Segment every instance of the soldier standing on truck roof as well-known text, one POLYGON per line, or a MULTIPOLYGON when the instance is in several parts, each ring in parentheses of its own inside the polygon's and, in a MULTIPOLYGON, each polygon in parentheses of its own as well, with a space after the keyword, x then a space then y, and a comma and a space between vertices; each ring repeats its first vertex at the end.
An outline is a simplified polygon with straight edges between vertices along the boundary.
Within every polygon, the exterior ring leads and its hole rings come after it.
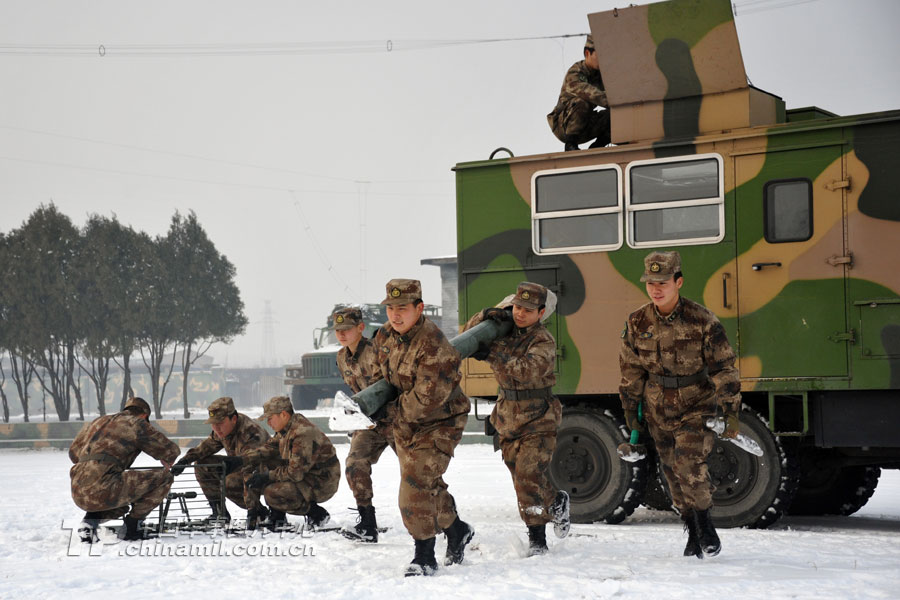
POLYGON ((225 497, 247 511, 247 529, 256 529, 258 522, 265 520, 269 511, 261 504, 259 491, 245 486, 251 474, 250 468, 243 468, 243 455, 249 450, 262 446, 270 437, 267 431, 249 417, 235 410, 232 397, 221 397, 212 402, 208 408, 209 418, 204 422, 211 425, 212 432, 209 437, 188 452, 172 468, 173 475, 179 476, 186 466, 195 463, 202 463, 195 468, 195 476, 212 509, 209 522, 228 523, 231 517, 221 498, 220 474, 224 468, 225 476, 225 497), (224 447, 226 455, 215 455, 224 447))
POLYGON ((180 452, 179 447, 149 423, 150 407, 143 398, 132 398, 127 401, 123 410, 115 414, 102 416, 82 428, 69 448, 69 458, 74 464, 70 471, 72 497, 76 505, 87 512, 78 530, 82 542, 93 543, 99 540, 96 531, 102 521, 124 517, 124 540, 144 540, 146 533, 139 527, 144 518, 166 498, 174 478, 169 469, 180 452), (130 466, 142 451, 163 463, 163 468, 143 470, 129 470, 130 466))
POLYGON ((435 536, 442 531, 448 540, 444 565, 462 563, 465 547, 475 534, 474 529, 459 518, 454 499, 442 477, 462 436, 468 417, 470 402, 459 386, 460 356, 437 326, 424 316, 420 281, 408 279, 393 279, 386 284, 385 304, 389 321, 377 332, 374 341, 383 378, 399 390, 397 411, 393 428, 396 449, 401 469, 399 505, 403 523, 415 541, 415 554, 405 576, 432 575, 437 568, 434 552, 435 536))
POLYGON ((321 430, 300 413, 294 413, 290 398, 286 396, 275 396, 265 403, 263 415, 259 419, 265 421, 277 433, 263 445, 247 451, 244 456, 244 463, 259 468, 247 481, 247 487, 261 489, 270 510, 270 519, 275 527, 279 524, 287 525, 285 512, 305 516, 307 525, 311 530, 321 527, 329 522, 330 514, 317 503, 329 500, 337 491, 340 479, 340 464, 333 444, 321 430))
POLYGON ((478 349, 471 357, 489 362, 499 386, 498 399, 489 420, 498 433, 503 459, 511 474, 517 498, 520 516, 528 528, 529 545, 528 556, 547 553, 545 525, 553 521, 555 534, 561 538, 567 535, 569 527, 569 496, 564 490, 557 491, 548 479, 548 469, 556 444, 557 430, 561 421, 562 408, 559 400, 551 391, 555 382, 556 341, 541 321, 548 314, 546 306, 548 290, 537 283, 521 282, 512 300, 476 313, 465 325, 468 330, 486 319, 514 322, 514 328, 510 334, 478 349))
POLYGON ((608 103, 592 35, 588 35, 583 49, 584 60, 576 62, 566 73, 556 107, 547 116, 548 123, 555 136, 565 144, 565 151, 579 150, 578 144, 596 140, 588 147, 593 148, 603 147, 611 142, 609 110, 595 111, 598 106, 608 110, 608 103))
MULTIPOLYGON (((375 543, 378 539, 377 523, 373 504, 372 467, 378 460, 385 449, 389 446, 395 451, 392 424, 398 405, 393 401, 386 404, 382 416, 371 429, 359 430, 351 433, 351 443, 345 466, 345 475, 357 504, 359 519, 355 527, 342 530, 343 534, 350 539, 366 542, 375 543)), ((372 342, 364 336, 365 324, 362 312, 359 308, 350 307, 337 310, 331 315, 335 334, 342 348, 337 354, 336 361, 343 380, 355 394, 383 377, 377 361, 377 352, 372 342)))
POLYGON ((712 449, 715 436, 705 425, 707 419, 716 415, 719 408, 724 411, 727 426, 723 436, 733 438, 739 433, 739 413, 741 406, 739 373, 734 365, 735 356, 722 325, 713 313, 701 305, 680 296, 683 280, 680 253, 655 251, 644 257, 645 271, 642 278, 651 301, 630 315, 623 330, 620 354, 621 383, 620 396, 628 428, 644 431, 638 416, 638 407, 643 401, 643 414, 661 460, 673 503, 685 524, 689 537, 683 555, 701 558, 718 554, 722 546, 710 517, 713 487, 708 474, 706 459, 712 449))

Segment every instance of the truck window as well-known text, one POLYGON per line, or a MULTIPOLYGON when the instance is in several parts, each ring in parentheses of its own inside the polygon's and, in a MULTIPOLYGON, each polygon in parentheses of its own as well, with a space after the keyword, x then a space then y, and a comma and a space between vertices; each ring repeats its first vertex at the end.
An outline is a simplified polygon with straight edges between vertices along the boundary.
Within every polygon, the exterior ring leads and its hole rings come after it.
POLYGON ((813 207, 812 184, 810 179, 802 179, 793 179, 773 180, 766 183, 763 188, 764 206, 764 235, 767 242, 772 243, 797 242, 809 240, 813 235, 812 214, 813 207))
POLYGON ((670 159, 635 161, 628 165, 626 173, 626 200, 628 240, 629 245, 636 248, 657 246, 663 243, 670 246, 715 243, 724 238, 724 187, 722 173, 722 158, 717 153, 670 159))
POLYGON ((618 164, 586 167, 537 171, 532 178, 532 246, 535 254, 552 254, 617 250, 622 244, 623 197, 621 190, 622 173, 618 164))

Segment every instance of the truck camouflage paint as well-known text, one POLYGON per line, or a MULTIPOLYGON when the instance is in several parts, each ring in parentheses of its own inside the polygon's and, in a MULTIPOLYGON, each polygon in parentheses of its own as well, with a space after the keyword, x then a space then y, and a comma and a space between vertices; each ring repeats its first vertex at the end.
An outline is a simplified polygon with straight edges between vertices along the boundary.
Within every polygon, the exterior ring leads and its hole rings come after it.
MULTIPOLYGON (((640 281, 644 256, 653 249, 676 249, 682 254, 685 279, 682 295, 707 305, 721 320, 738 357, 745 408, 741 427, 767 450, 761 460, 719 443, 708 461, 716 490, 713 515, 719 525, 767 527, 789 509, 797 514, 852 513, 872 495, 881 467, 900 468, 900 436, 893 424, 900 419, 900 265, 894 246, 900 239, 900 196, 888 182, 900 169, 900 110, 842 118, 815 107, 786 111, 780 98, 748 86, 728 0, 675 0, 588 15, 610 103, 614 147, 461 163, 456 166, 460 322, 509 293, 522 279, 544 283, 558 294, 558 307, 547 324, 559 343, 556 392, 567 406, 551 474, 572 496, 575 519, 620 522, 643 501, 656 509, 670 506, 652 460, 633 468, 615 458, 615 446, 625 435, 618 398, 620 336, 626 316, 649 300, 640 281)), ((464 366, 464 387, 471 396, 495 396, 497 387, 486 364, 469 359, 464 366)))

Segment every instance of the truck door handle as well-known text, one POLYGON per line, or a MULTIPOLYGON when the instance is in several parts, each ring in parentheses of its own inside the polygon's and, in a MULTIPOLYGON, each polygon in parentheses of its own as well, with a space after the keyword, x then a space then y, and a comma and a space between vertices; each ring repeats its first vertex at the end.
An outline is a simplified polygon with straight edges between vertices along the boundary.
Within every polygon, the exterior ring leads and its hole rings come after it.
POLYGON ((722 276, 723 304, 724 308, 728 309, 732 308, 728 301, 728 287, 727 285, 730 278, 730 273, 724 272, 722 276))
POLYGON ((755 263, 751 265, 751 269, 755 271, 759 271, 766 267, 781 267, 783 263, 779 262, 763 262, 759 263, 755 263))

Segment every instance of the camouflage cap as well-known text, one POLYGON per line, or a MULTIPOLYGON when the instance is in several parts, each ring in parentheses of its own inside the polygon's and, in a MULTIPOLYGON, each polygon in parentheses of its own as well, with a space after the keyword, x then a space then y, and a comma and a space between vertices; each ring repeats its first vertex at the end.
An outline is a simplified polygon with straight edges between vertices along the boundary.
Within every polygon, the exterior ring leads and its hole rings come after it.
POLYGON ((518 286, 517 291, 511 302, 514 305, 530 309, 537 309, 546 303, 547 293, 547 289, 543 286, 539 284, 530 282, 521 282, 518 286))
POLYGON ((380 303, 387 305, 408 304, 421 299, 421 284, 419 280, 409 279, 392 279, 386 285, 386 298, 380 303))
POLYGON ((663 282, 668 280, 681 270, 681 259, 680 254, 676 251, 653 251, 644 258, 645 271, 640 280, 642 282, 663 282))
POLYGON ((363 316, 361 310, 355 307, 349 307, 336 310, 332 313, 333 330, 345 330, 352 329, 363 322, 363 316))
POLYGON ((592 34, 588 34, 586 38, 584 48, 590 50, 595 50, 594 42, 593 39, 592 34))
POLYGON ((133 397, 126 401, 124 408, 135 407, 140 409, 144 414, 151 415, 151 410, 149 404, 143 399, 139 397, 133 397))
POLYGON ((293 413, 293 407, 290 398, 286 396, 275 396, 265 403, 263 408, 264 410, 263 414, 257 419, 261 421, 268 419, 270 416, 278 414, 284 411, 291 413, 293 413))
POLYGON ((208 408, 208 412, 209 418, 203 423, 212 424, 222 422, 236 413, 232 398, 228 397, 221 397, 212 402, 208 408))

